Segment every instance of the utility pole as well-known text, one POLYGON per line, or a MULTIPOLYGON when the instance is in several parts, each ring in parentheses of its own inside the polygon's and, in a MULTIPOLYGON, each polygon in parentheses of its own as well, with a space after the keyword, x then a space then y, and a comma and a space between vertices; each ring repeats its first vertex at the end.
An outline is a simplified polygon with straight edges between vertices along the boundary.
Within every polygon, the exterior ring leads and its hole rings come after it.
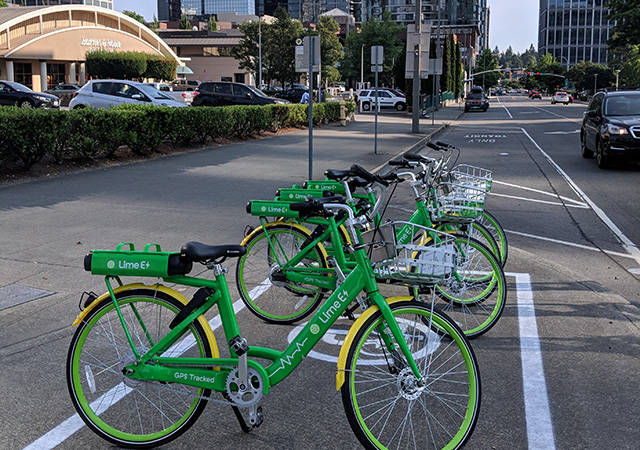
POLYGON ((616 75, 616 91, 620 90, 619 89, 619 74, 621 71, 620 69, 616 69, 615 71, 616 75))
POLYGON ((594 75, 594 90, 593 94, 595 95, 597 91, 597 81, 598 75, 596 72, 594 75))
POLYGON ((360 89, 363 89, 363 67, 364 45, 363 43, 361 46, 361 70, 360 85, 360 89))
POLYGON ((420 131, 419 123, 420 111, 420 86, 421 82, 420 77, 420 51, 421 53, 420 43, 422 16, 422 4, 421 0, 416 0, 415 19, 415 32, 418 36, 416 45, 414 47, 414 56, 412 100, 413 107, 412 108, 412 133, 419 133, 420 131))

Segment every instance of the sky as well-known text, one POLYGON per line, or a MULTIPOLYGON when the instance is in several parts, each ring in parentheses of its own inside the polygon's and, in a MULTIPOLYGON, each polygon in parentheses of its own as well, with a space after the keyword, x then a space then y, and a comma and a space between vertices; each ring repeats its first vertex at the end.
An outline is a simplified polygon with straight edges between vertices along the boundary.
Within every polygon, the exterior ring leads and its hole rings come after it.
POLYGON ((539 4, 539 0, 489 0, 490 17, 489 45, 492 50, 497 46, 502 53, 511 45, 514 52, 521 53, 528 49, 532 43, 536 49, 537 47, 539 4))
MULTIPOLYGON (((515 52, 521 53, 528 49, 532 42, 537 49, 537 36, 539 0, 489 0, 490 14, 490 32, 489 43, 492 50, 497 46, 503 52, 510 44, 515 52)), ((133 10, 142 15, 150 21, 157 12, 157 0, 114 0, 115 7, 118 11, 127 10, 133 10)))

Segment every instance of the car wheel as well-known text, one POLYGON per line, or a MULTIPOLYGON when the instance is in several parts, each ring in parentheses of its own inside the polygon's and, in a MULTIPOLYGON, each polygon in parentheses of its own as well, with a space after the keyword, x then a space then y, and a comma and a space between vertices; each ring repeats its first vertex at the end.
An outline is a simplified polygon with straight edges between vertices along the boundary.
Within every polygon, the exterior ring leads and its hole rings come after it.
POLYGON ((395 109, 398 111, 404 111, 406 108, 406 104, 401 102, 399 102, 395 105, 395 109))
POLYGON ((586 141, 586 137, 584 132, 582 132, 581 135, 581 151, 582 157, 586 159, 590 159, 593 158, 593 152, 587 148, 586 141))
POLYGON ((610 167, 610 158, 606 155, 604 153, 601 142, 598 140, 596 143, 596 162, 599 168, 601 169, 605 169, 609 167, 610 167))
POLYGON ((22 108, 30 108, 34 106, 32 102, 28 100, 23 100, 19 102, 19 107, 22 108))
POLYGON ((366 102, 362 103, 362 110, 365 111, 369 111, 371 108, 371 104, 369 102, 366 102))

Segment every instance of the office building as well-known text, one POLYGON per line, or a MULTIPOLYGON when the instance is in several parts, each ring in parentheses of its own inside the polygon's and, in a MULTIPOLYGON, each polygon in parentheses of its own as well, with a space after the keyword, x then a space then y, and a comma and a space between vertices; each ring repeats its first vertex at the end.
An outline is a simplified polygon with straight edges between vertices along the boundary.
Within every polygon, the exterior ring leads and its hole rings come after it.
POLYGON ((43 6, 66 5, 85 5, 96 6, 111 9, 113 9, 113 0, 11 0, 7 2, 16 4, 20 6, 43 6))
POLYGON ((540 54, 550 53, 562 64, 568 68, 580 61, 588 61, 605 65, 608 59, 607 46, 610 30, 613 24, 607 20, 608 11, 605 7, 606 0, 540 0, 538 50, 540 54))
POLYGON ((256 0, 158 0, 158 19, 161 21, 179 21, 182 15, 186 15, 190 17, 198 17, 203 18, 220 13, 228 13, 235 12, 242 15, 255 14, 256 0))

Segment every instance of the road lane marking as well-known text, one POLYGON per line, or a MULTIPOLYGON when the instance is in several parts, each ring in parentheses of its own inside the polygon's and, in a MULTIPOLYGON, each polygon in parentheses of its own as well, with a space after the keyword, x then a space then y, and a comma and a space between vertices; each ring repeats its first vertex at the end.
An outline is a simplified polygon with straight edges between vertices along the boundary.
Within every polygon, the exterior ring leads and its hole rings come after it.
POLYGON ((524 399, 528 444, 528 449, 555 450, 555 444, 545 377, 540 342, 538 332, 530 275, 526 273, 515 273, 517 297, 518 316, 524 399))
POLYGON ((631 255, 624 253, 618 252, 601 249, 591 246, 555 239, 537 235, 510 230, 505 229, 504 231, 508 233, 525 237, 541 240, 573 247, 599 252, 603 252, 609 255, 614 256, 625 258, 636 259, 631 255))
POLYGON ((570 131, 558 131, 548 132, 544 132, 544 134, 551 135, 561 135, 576 134, 580 133, 580 132, 579 128, 578 130, 570 131))
MULTIPOLYGON (((49 450, 59 445, 85 426, 84 422, 77 413, 76 413, 42 436, 26 446, 23 450, 49 450)), ((122 382, 91 403, 92 407, 99 404, 106 398, 110 398, 110 405, 115 404, 127 395, 131 391, 122 382)), ((263 282, 252 290, 249 295, 256 295, 256 298, 267 290, 270 285, 263 282)), ((222 323, 220 315, 217 315, 209 321, 212 331, 215 331, 222 323)), ((244 309, 245 305, 241 298, 233 303, 233 308, 236 313, 244 309)), ((99 414, 103 413, 109 407, 105 407, 104 410, 100 410, 99 414)), ((186 347, 183 352, 189 349, 186 347)), ((194 340, 192 345, 196 343, 194 340)))
POLYGON ((549 192, 536 189, 520 185, 509 183, 504 182, 497 180, 493 180, 493 183, 516 188, 533 192, 557 198, 566 201, 574 203, 580 206, 589 206, 585 203, 567 197, 561 196, 556 193, 549 192))
POLYGON ((571 178, 538 144, 523 127, 522 131, 554 168, 565 180, 576 194, 589 205, 601 220, 613 233, 630 256, 631 255, 640 265, 640 250, 637 245, 632 242, 606 214, 603 210, 594 203, 578 186, 571 178))
POLYGON ((581 118, 573 118, 562 115, 545 109, 540 107, 534 106, 536 108, 542 111, 555 116, 561 118, 568 120, 579 122, 583 122, 581 118))
POLYGON ((498 102, 505 110, 509 116, 510 119, 513 119, 513 117, 512 115, 506 106, 502 104, 502 103, 499 97, 498 98, 498 102))

